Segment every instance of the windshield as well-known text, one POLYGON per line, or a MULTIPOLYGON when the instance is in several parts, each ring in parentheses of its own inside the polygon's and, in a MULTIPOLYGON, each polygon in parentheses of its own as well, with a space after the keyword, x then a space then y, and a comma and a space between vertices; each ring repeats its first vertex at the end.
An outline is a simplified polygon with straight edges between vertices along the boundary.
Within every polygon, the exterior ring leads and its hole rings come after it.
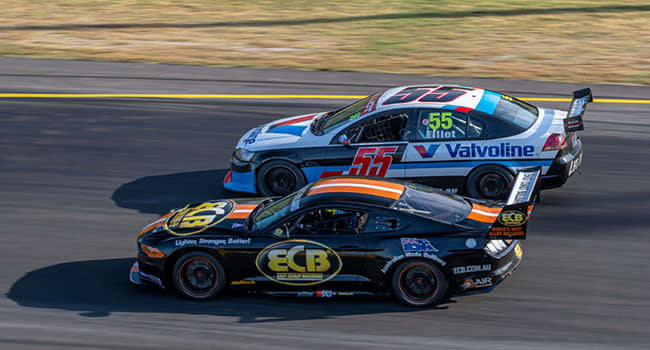
POLYGON ((440 190, 417 184, 407 184, 404 192, 398 201, 393 204, 393 208, 427 218, 433 219, 444 222, 453 223, 461 221, 468 216, 472 208, 471 204, 459 197, 452 195, 440 190))
POLYGON ((292 201, 297 194, 298 193, 294 193, 279 200, 272 203, 272 204, 265 208, 255 215, 253 223, 253 231, 262 231, 269 227, 272 224, 282 217, 284 217, 290 210, 292 201))
POLYGON ((515 125, 525 130, 532 126, 537 119, 538 115, 538 109, 535 107, 524 102, 502 94, 502 99, 499 101, 493 114, 494 117, 515 125))
POLYGON ((318 127, 315 131, 319 134, 325 134, 337 128, 341 125, 349 121, 353 121, 365 114, 371 111, 371 110, 364 112, 364 109, 372 98, 376 96, 378 97, 384 92, 380 92, 357 101, 350 105, 322 117, 324 119, 318 121, 318 127))

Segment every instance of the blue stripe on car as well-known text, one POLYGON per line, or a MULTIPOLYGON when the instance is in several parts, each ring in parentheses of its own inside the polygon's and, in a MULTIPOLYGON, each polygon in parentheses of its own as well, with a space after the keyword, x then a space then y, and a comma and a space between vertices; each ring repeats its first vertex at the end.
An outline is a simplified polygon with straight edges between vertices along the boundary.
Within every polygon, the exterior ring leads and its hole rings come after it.
POLYGON ((301 136, 306 126, 294 125, 280 125, 276 126, 271 126, 267 131, 267 133, 271 133, 290 134, 298 136, 301 136))
MULTIPOLYGON (((553 161, 552 159, 546 160, 539 160, 535 159, 527 160, 498 160, 486 159, 484 160, 460 161, 444 161, 432 162, 412 163, 392 164, 389 169, 392 170, 415 169, 432 168, 430 169, 441 168, 449 168, 462 167, 471 168, 482 165, 489 164, 493 164, 500 165, 511 168, 519 167, 550 166, 553 161)), ((302 168, 308 183, 319 180, 323 172, 345 172, 349 170, 351 166, 315 166, 302 168)))
POLYGON ((474 167, 488 163, 500 165, 508 167, 535 166, 550 166, 553 161, 552 159, 548 160, 491 160, 487 159, 485 160, 462 161, 438 162, 406 163, 406 168, 416 169, 425 168, 439 168, 462 167, 474 167))
POLYGON ((485 90, 484 93, 475 110, 488 114, 492 115, 495 109, 498 103, 501 99, 502 95, 497 93, 485 90))

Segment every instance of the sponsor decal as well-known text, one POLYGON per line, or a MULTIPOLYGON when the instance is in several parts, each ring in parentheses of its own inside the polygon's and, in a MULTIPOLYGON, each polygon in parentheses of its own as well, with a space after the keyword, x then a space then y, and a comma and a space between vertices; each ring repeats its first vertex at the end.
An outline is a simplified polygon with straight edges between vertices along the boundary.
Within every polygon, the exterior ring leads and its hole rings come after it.
POLYGON ((491 286, 493 284, 492 279, 491 277, 482 277, 480 278, 468 279, 464 281, 461 285, 461 288, 463 291, 466 290, 491 286))
POLYGON ((215 225, 223 220, 234 210, 235 206, 234 202, 228 200, 222 201, 207 202, 194 207, 187 206, 171 214, 165 222, 165 229, 171 233, 177 235, 191 235, 203 231, 208 228, 215 225))
POLYGON ((432 158, 437 150, 439 146, 438 144, 431 144, 425 149, 423 145, 418 145, 414 146, 415 149, 422 158, 432 158))
POLYGON ((321 174, 320 179, 342 175, 353 175, 368 176, 385 177, 388 170, 393 161, 393 156, 397 151, 397 146, 392 146, 390 147, 363 147, 358 149, 350 168, 348 171, 323 171, 321 174))
POLYGON ((248 144, 252 144, 256 141, 256 137, 260 135, 262 132, 263 127, 261 126, 256 128, 251 132, 251 134, 242 142, 245 144, 250 145, 248 144))
POLYGON ((397 146, 393 146, 389 147, 365 147, 359 148, 356 154, 351 167, 349 171, 349 175, 375 176, 380 177, 384 177, 393 161, 393 155, 397 150, 397 146))
POLYGON ((216 246, 225 245, 236 245, 241 244, 246 245, 251 243, 251 238, 236 238, 220 239, 202 238, 197 239, 179 239, 174 242, 176 247, 181 247, 189 245, 212 245, 216 246))
POLYGON ((260 252, 256 259, 256 266, 259 271, 272 281, 283 284, 300 286, 317 284, 325 282, 336 276, 340 271, 342 267, 342 262, 340 256, 332 249, 318 242, 306 240, 289 240, 281 242, 275 243, 267 247, 260 252))
POLYGON ((458 193, 458 188, 442 188, 440 189, 446 192, 451 194, 455 194, 458 193))
POLYGON ((233 223, 232 226, 233 229, 237 228, 241 228, 244 227, 244 224, 240 223, 233 223))
POLYGON ((427 120, 423 118, 422 123, 426 128, 426 139, 452 139, 456 138, 456 131, 451 129, 453 125, 452 112, 430 112, 427 120))
POLYGON ((582 160, 582 154, 579 154, 576 158, 572 160, 570 164, 568 176, 571 176, 574 172, 578 170, 581 164, 582 160))
POLYGON ((231 281, 231 283, 229 283, 233 286, 244 285, 255 285, 256 283, 256 281, 252 280, 241 280, 237 281, 231 281))
POLYGON ((525 239, 526 235, 526 230, 528 217, 526 213, 528 212, 528 203, 517 203, 519 204, 508 205, 498 216, 496 221, 490 229, 488 235, 490 239, 525 239))
POLYGON ((508 227, 493 227, 489 230, 489 237, 493 239, 496 238, 521 238, 521 239, 525 238, 526 234, 522 227, 518 226, 508 227))
POLYGON ((480 265, 473 265, 461 266, 453 267, 452 269, 454 274, 459 274, 472 273, 479 272, 490 271, 492 268, 491 264, 484 264, 480 265))
POLYGON ((475 143, 467 144, 454 144, 456 145, 444 144, 451 158, 483 158, 524 157, 530 157, 534 156, 534 145, 512 145, 507 142, 496 145, 484 145, 482 146, 475 143))
POLYGON ((397 262, 402 260, 406 258, 424 258, 429 259, 435 261, 442 266, 446 266, 446 262, 445 262, 437 256, 433 254, 430 254, 426 252, 407 252, 407 253, 395 256, 387 262, 381 270, 385 274, 390 268, 393 265, 397 262))
POLYGON ((439 252, 429 241, 425 239, 409 238, 401 238, 401 242, 402 246, 404 252, 439 252))
POLYGON ((433 87, 408 87, 400 91, 386 100, 383 105, 406 103, 417 101, 418 102, 450 102, 464 95, 468 92, 475 89, 470 88, 449 86, 437 86, 433 87))
POLYGON ((515 210, 507 210, 499 214, 498 220, 502 225, 507 226, 520 226, 524 224, 527 220, 527 216, 525 213, 515 210))
POLYGON ((377 107, 377 103, 381 94, 379 93, 380 94, 375 94, 366 104, 363 108, 361 112, 361 116, 363 116, 374 111, 377 107))

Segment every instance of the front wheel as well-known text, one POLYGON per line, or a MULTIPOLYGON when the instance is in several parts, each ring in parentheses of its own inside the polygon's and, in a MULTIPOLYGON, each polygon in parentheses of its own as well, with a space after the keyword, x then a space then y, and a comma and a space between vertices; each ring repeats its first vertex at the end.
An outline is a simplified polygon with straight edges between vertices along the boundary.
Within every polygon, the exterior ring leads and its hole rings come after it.
POLYGON ((393 272, 392 283, 393 292, 399 301, 411 306, 424 307, 439 303, 446 293, 448 284, 446 278, 440 269, 436 265, 424 260, 416 260, 412 261, 408 261, 398 266, 393 272))
POLYGON ((220 263, 212 256, 204 252, 197 251, 187 253, 181 256, 176 262, 173 269, 173 282, 178 292, 185 297, 192 299, 207 299, 216 296, 223 290, 226 280, 225 272, 220 263))
POLYGON ((306 184, 306 180, 298 167, 292 163, 286 161, 276 160, 272 160, 261 166, 257 173, 256 181, 258 189, 261 195, 266 196, 282 196, 287 195, 302 187, 306 184))

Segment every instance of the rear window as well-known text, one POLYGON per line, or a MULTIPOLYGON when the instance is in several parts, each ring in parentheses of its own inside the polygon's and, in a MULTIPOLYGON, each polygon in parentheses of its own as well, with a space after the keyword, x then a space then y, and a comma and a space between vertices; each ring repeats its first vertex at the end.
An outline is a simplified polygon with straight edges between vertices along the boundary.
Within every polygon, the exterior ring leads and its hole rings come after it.
POLYGON ((461 221, 468 216, 472 208, 471 204, 460 197, 427 186, 411 183, 406 185, 405 189, 401 197, 391 206, 396 209, 427 218, 449 223, 453 223, 461 221))
POLYGON ((524 130, 529 128, 534 124, 538 117, 538 109, 534 106, 528 104, 524 102, 508 96, 503 95, 497 106, 493 114, 493 117, 514 125, 524 130))

